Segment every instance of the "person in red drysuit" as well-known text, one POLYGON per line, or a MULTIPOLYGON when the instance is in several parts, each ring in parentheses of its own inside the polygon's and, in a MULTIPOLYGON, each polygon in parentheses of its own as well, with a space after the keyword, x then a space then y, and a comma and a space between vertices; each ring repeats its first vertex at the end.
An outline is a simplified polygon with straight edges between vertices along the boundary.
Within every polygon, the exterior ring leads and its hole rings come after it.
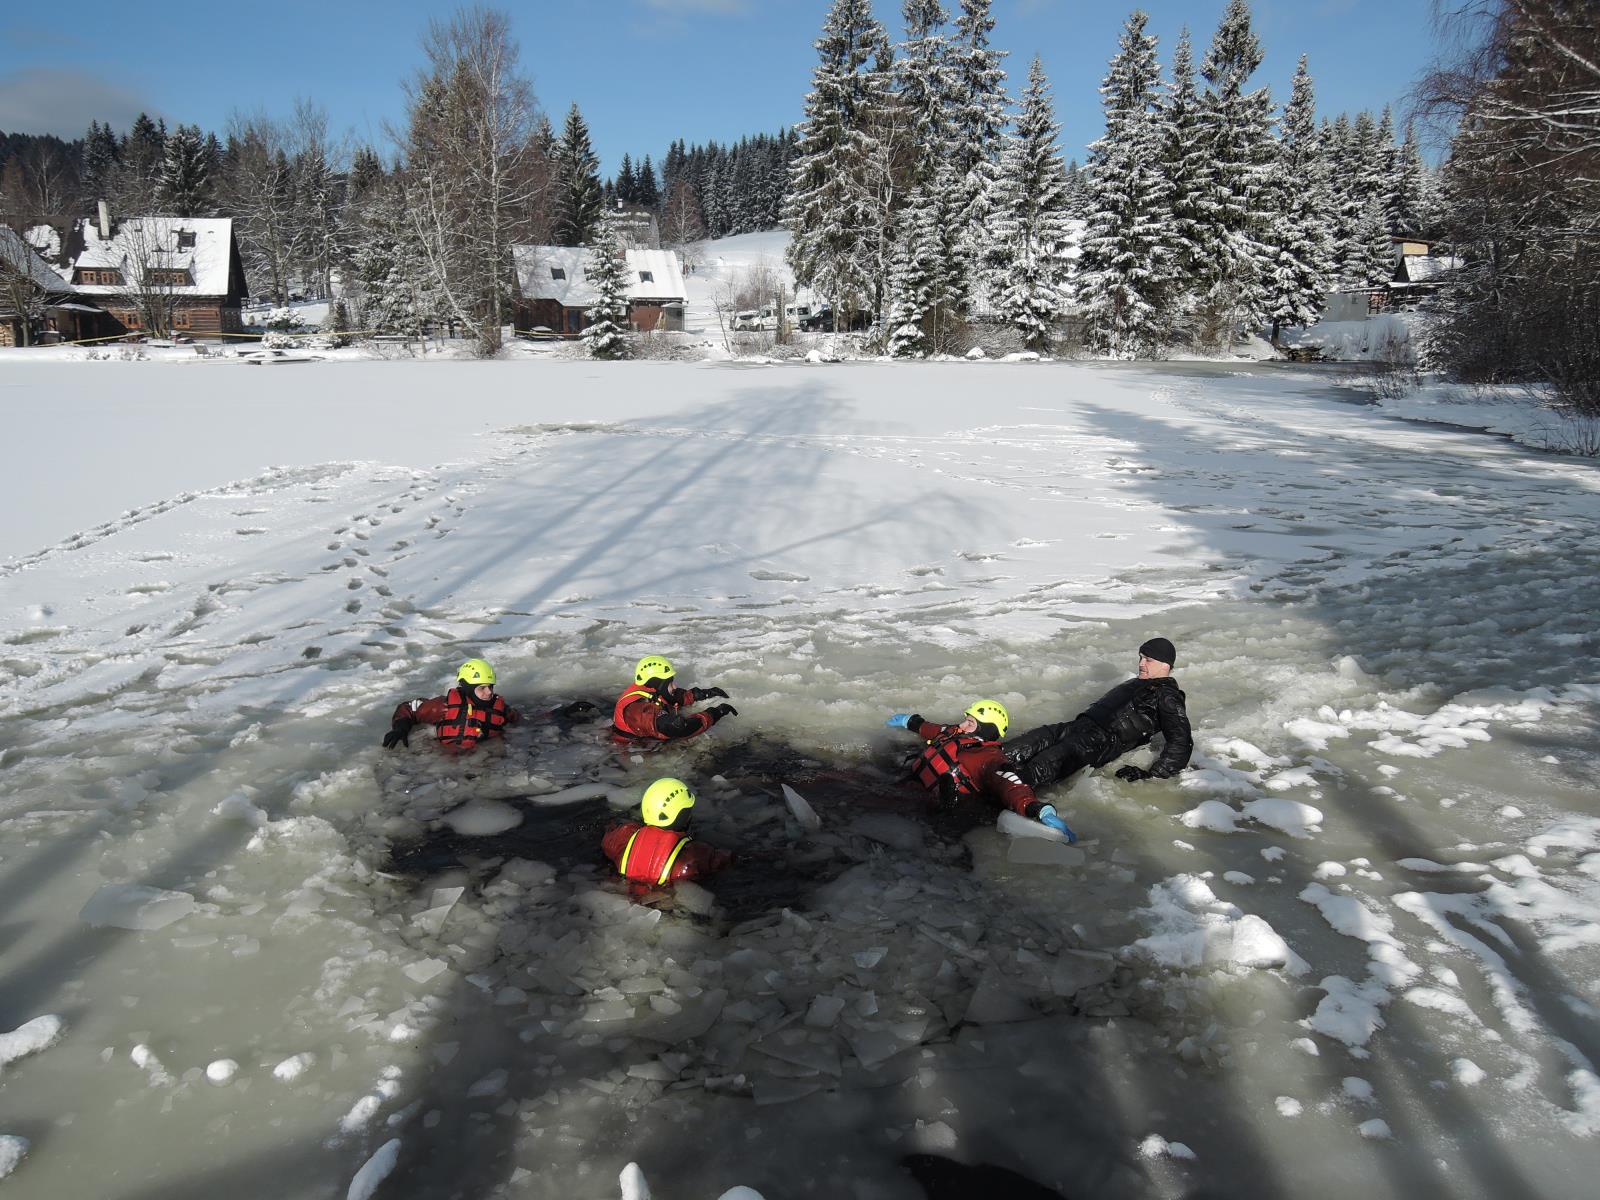
POLYGON ((995 700, 977 700, 965 710, 963 722, 951 726, 928 721, 916 714, 894 714, 885 722, 889 727, 909 729, 926 743, 910 768, 913 779, 926 789, 937 793, 941 803, 951 807, 967 796, 983 794, 1009 810, 1064 834, 1070 843, 1077 837, 1051 806, 1038 800, 1030 786, 1011 769, 1000 743, 1010 724, 1006 708, 995 700))
POLYGON ((496 677, 492 666, 484 659, 469 659, 459 667, 456 685, 443 696, 405 701, 398 705, 392 717, 391 730, 383 737, 383 745, 387 750, 404 743, 409 749, 411 732, 417 724, 433 725, 440 743, 460 749, 472 748, 484 740, 502 737, 506 727, 519 721, 521 715, 495 692, 496 677))
POLYGON ((643 823, 632 821, 611 828, 602 838, 602 851, 639 892, 685 880, 699 880, 731 864, 734 855, 691 838, 686 831, 695 798, 685 783, 675 778, 656 779, 645 791, 640 806, 643 823))
POLYGON ((721 688, 680 688, 673 682, 675 674, 672 664, 663 657, 652 655, 641 659, 636 666, 634 683, 620 695, 614 707, 613 726, 619 738, 663 741, 678 740, 698 735, 725 717, 738 715, 732 704, 719 704, 699 712, 688 712, 689 706, 713 698, 727 698, 728 693, 721 688))

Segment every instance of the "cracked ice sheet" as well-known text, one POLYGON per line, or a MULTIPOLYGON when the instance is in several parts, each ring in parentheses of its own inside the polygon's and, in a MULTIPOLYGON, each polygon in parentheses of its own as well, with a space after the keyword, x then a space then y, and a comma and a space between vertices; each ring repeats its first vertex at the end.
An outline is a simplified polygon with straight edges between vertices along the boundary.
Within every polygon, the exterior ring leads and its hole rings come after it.
MULTIPOLYGON (((433 999, 476 966, 413 981, 404 968, 450 953, 397 938, 415 914, 357 866, 398 761, 374 745, 396 699, 437 692, 461 657, 489 652, 514 697, 610 699, 620 662, 666 649, 692 681, 730 685, 742 710, 697 750, 762 728, 807 744, 887 757, 884 713, 998 693, 1018 725, 1067 717, 1130 670, 1129 649, 1150 632, 1135 615, 1193 597, 1208 603, 1163 614, 1198 727, 1256 797, 1273 777, 1330 790, 1311 852, 1278 854, 1248 904, 1273 930, 1300 930, 1295 894, 1315 860, 1360 860, 1399 878, 1365 820, 1414 858, 1502 863, 1507 847, 1478 845, 1508 798, 1531 817, 1504 832, 1539 882, 1564 887, 1591 853, 1568 840, 1526 841, 1561 804, 1578 805, 1583 756, 1582 604, 1595 572, 1583 544, 1564 535, 1596 514, 1586 467, 1377 421, 1291 381, 1141 368, 858 367, 740 371, 634 364, 600 375, 584 364, 306 366, 290 392, 264 370, 109 367, 138 410, 138 425, 101 424, 91 368, 6 362, 9 383, 45 387, 64 415, 5 444, 12 480, 26 481, 40 460, 27 441, 82 428, 85 463, 116 459, 62 489, 87 515, 31 537, 0 581, 6 714, 20 732, 0 778, 7 871, 81 850, 21 905, 19 957, 35 962, 101 884, 144 880, 196 894, 194 914, 112 945, 73 994, 43 994, 27 1016, 94 1004, 128 1079, 95 1074, 141 1141, 166 1150, 158 1106, 209 1060, 241 1061, 228 1103, 255 1107, 263 1142, 314 1146, 402 1054, 432 1063, 433 999), (1393 758, 1416 831, 1348 798, 1285 727, 1315 716, 1346 734, 1325 743, 1357 801, 1393 758), (661 524, 636 537, 612 481, 644 468, 682 480, 661 524), (1496 740, 1438 738, 1427 763, 1370 749, 1381 733, 1417 744, 1429 732, 1480 726, 1496 740), (479 429, 435 421, 440 378, 487 414, 479 429), (125 1053, 146 1039, 176 1083, 152 1090, 125 1053), (1533 721, 1560 754, 1524 753, 1498 730, 1533 721), (315 1054, 304 1093, 281 1087, 272 1065, 315 1054), (167 1043, 151 1013, 181 1013, 194 1052, 167 1043), (957 529, 958 539, 914 536, 906 514, 957 529), (164 454, 173 437, 216 445, 216 453, 164 454), (241 402, 236 410, 213 402, 218 376, 241 402), (555 427, 593 408, 602 427, 555 427), (796 428, 797 395, 823 420, 796 428), (1366 729, 1341 718, 1405 712, 1366 729), (262 429, 269 409, 293 435, 262 429), (974 418, 973 388, 995 398, 974 418)), ((1140 891, 1154 883, 1139 857, 1165 846, 1184 793, 1089 775, 1056 792, 1076 826, 1127 849, 1140 891)), ((496 788, 556 794, 571 783, 547 741, 530 725, 466 769, 496 788)), ((24 1059, 0 1099, 78 1115, 78 1137, 108 1116, 40 1089, 42 1068, 24 1059)), ((1261 832, 1196 840, 1196 868, 1261 867, 1261 832)), ((443 813, 469 797, 444 788, 464 770, 417 745, 406 763, 443 813)), ((1294 933, 1295 947, 1326 980, 1345 938, 1331 928, 1294 933)), ((46 1188, 65 1163, 44 1141, 8 1186, 46 1188)), ((100 1068, 70 1037, 41 1060, 76 1081, 100 1068)), ((571 982, 571 971, 522 986, 528 1001, 619 981, 571 982)), ((1080 916, 1066 883, 1030 867, 1024 885, 1080 916)), ((437 930, 462 939, 491 921, 468 900, 437 930)), ((404 1116, 409 1091, 374 1116, 369 1154, 404 1116)), ((1584 910, 1547 931, 1584 954, 1584 910)), ((1394 930, 1417 962, 1436 930, 1394 930)), ((348 1144, 335 1177, 343 1186, 364 1159, 348 1144)), ((565 1029, 580 1009, 527 1017, 565 1029)), ((67 510, 39 505, 28 521, 57 522, 67 510)))

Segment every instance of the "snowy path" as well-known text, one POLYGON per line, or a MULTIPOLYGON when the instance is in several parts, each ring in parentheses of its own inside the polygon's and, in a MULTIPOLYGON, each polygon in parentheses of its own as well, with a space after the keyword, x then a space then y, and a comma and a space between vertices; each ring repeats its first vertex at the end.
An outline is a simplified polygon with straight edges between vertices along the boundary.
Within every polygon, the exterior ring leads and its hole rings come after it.
POLYGON ((400 1138, 392 1194, 608 1197, 623 1163, 637 1159, 660 1195, 714 1197, 739 1181, 779 1195, 923 1195, 912 1175, 935 1169, 1000 1195, 1004 1168, 1066 1195, 1572 1195, 1600 1129, 1600 811, 1595 803, 1600 470, 1477 434, 1404 423, 1352 405, 1324 374, 1263 368, 862 364, 794 369, 585 363, 327 364, 289 373, 220 364, 33 365, 0 361, 13 518, 0 538, 0 1049, 0 1135, 28 1139, 7 1196, 339 1196, 378 1148, 400 1138), (954 843, 893 794, 888 711, 954 715, 975 695, 997 695, 1020 728, 1069 716, 1132 668, 1132 647, 1155 631, 1174 639, 1202 754, 1178 786, 1082 777, 1054 797, 1086 839, 1078 866, 1041 866, 985 824, 954 843), (580 695, 608 703, 632 659, 653 650, 732 693, 741 714, 698 745, 641 763, 620 759, 587 727, 515 729, 504 752, 463 761, 375 746, 394 701, 440 690, 462 657, 490 656, 509 695, 535 709, 580 695), (666 768, 697 782, 708 839, 771 852, 775 880, 727 884, 724 919, 639 909, 618 898, 594 865, 604 802, 540 804, 577 784, 625 796, 666 768), (478 817, 521 816, 508 834, 451 834, 442 818, 468 799, 478 817), (823 832, 807 836, 777 798, 786 779, 822 812, 823 832))

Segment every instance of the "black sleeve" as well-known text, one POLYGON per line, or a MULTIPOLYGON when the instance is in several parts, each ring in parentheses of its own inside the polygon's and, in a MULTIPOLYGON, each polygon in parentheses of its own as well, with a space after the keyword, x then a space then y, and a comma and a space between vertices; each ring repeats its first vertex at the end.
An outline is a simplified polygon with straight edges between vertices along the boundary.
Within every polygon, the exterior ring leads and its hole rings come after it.
POLYGON ((1151 766, 1150 771, 1155 778, 1166 778, 1177 774, 1187 766, 1193 751, 1192 733, 1186 711, 1184 693, 1176 687, 1161 688, 1157 698, 1157 715, 1160 729, 1164 737, 1164 745, 1161 753, 1151 766))
POLYGON ((656 719, 655 726, 658 733, 669 739, 689 737, 699 733, 714 723, 714 719, 707 713, 693 713, 678 708, 661 713, 656 719))

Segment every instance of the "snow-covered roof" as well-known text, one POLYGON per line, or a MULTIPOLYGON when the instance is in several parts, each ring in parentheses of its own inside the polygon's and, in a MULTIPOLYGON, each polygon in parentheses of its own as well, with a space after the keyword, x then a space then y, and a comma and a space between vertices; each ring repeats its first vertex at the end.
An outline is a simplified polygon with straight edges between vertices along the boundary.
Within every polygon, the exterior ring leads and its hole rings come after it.
MULTIPOLYGON (((597 301, 597 293, 587 280, 586 267, 589 250, 584 247, 521 245, 512 248, 519 292, 525 299, 551 299, 566 307, 588 307, 597 301)), ((686 294, 678 255, 675 251, 631 248, 626 250, 630 302, 682 301, 686 294)))
POLYGON ((59 275, 43 260, 24 236, 7 226, 0 226, 0 259, 13 269, 26 276, 35 284, 46 291, 58 293, 70 290, 59 275))
MULTIPOLYGON (((73 264, 76 269, 114 268, 123 271, 127 281, 129 268, 143 265, 155 269, 187 269, 194 284, 170 287, 173 295, 218 296, 229 293, 229 274, 233 224, 231 218, 129 217, 115 221, 110 241, 101 240, 98 222, 87 218, 78 224, 86 245, 73 264), (193 235, 193 246, 180 245, 180 235, 193 235)), ((126 292, 124 285, 74 284, 75 290, 84 295, 106 295, 126 292)))
POLYGON ((1464 265, 1464 260, 1457 256, 1439 255, 1408 254, 1403 257, 1402 269, 1406 279, 1411 282, 1423 282, 1433 279, 1442 274, 1459 269, 1464 265))
POLYGON ((24 230, 23 237, 44 258, 49 261, 59 258, 61 251, 61 235, 51 224, 39 224, 24 230))

